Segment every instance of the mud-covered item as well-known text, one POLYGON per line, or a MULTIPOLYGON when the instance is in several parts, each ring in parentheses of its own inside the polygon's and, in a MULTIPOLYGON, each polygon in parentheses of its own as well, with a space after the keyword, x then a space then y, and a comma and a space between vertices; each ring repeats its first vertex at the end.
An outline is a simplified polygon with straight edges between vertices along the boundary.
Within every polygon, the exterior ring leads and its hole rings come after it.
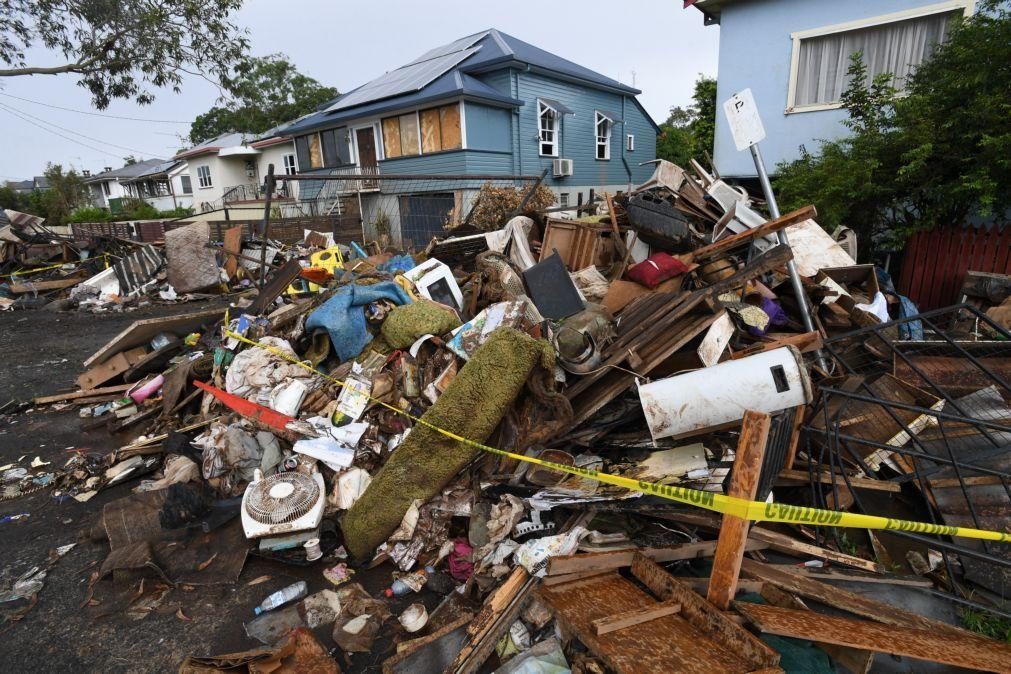
POLYGON ((426 334, 443 335, 460 326, 461 322, 456 313, 444 305, 430 300, 423 299, 413 303, 394 308, 382 324, 381 333, 387 343, 395 349, 403 349, 412 345, 417 339, 426 334))
POLYGON ((364 310, 367 305, 380 300, 387 300, 397 305, 411 304, 411 298, 392 280, 371 285, 352 284, 340 287, 329 300, 309 315, 304 328, 310 333, 318 329, 325 329, 328 333, 334 348, 333 350, 339 361, 344 362, 359 356, 373 338, 367 327, 364 310))
POLYGON ((434 430, 433 426, 478 442, 485 442, 503 417, 535 369, 541 368, 534 376, 550 377, 554 366, 554 354, 549 345, 510 328, 500 328, 494 332, 461 370, 439 399, 422 417, 423 424, 418 424, 375 476, 366 491, 343 518, 342 526, 348 550, 354 559, 364 561, 398 527, 405 513, 416 498, 426 501, 446 486, 455 475, 476 457, 480 450, 452 439, 434 430))
POLYGON ((663 252, 659 252, 652 255, 630 268, 626 274, 627 278, 651 289, 656 287, 665 280, 687 273, 688 268, 681 260, 663 252))
POLYGON ((626 208, 631 226, 638 234, 638 238, 649 245, 661 247, 668 250, 688 251, 691 242, 688 218, 669 201, 649 192, 643 192, 631 198, 626 208))
POLYGON ((206 247, 210 234, 209 222, 201 221, 187 226, 171 230, 165 232, 165 247, 168 264, 167 272, 169 284, 179 293, 187 293, 205 289, 217 285, 220 281, 220 274, 214 252, 206 247))

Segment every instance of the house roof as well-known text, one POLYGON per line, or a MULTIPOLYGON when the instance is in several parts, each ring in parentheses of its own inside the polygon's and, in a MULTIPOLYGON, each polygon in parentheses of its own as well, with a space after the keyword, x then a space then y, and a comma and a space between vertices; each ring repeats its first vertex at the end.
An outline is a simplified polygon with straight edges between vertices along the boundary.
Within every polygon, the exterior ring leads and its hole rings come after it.
POLYGON ((428 51, 416 59, 320 106, 320 111, 293 124, 284 130, 290 134, 339 123, 343 121, 462 96, 504 106, 520 106, 523 102, 500 92, 472 75, 514 65, 538 68, 589 86, 635 95, 640 91, 497 30, 489 29, 428 51))
POLYGON ((683 0, 683 8, 686 9, 693 6, 704 14, 706 26, 714 23, 718 24, 720 19, 722 9, 726 6, 735 2, 735 0, 683 0))
POLYGON ((153 167, 164 163, 165 159, 155 158, 143 160, 115 169, 97 174, 84 179, 84 183, 104 182, 110 180, 118 180, 125 181, 134 178, 147 172, 153 167))
POLYGON ((26 180, 18 181, 7 181, 6 185, 12 189, 17 190, 31 190, 34 186, 34 181, 30 179, 26 180))
POLYGON ((224 149, 238 147, 250 144, 259 138, 254 134, 235 132, 227 132, 208 140, 198 144, 193 147, 176 154, 173 159, 178 160, 209 153, 217 153, 224 149))
POLYGON ((121 178, 121 182, 134 182, 136 181, 150 179, 156 176, 165 175, 175 167, 181 163, 180 161, 174 159, 165 161, 160 160, 156 163, 147 167, 147 169, 128 178, 121 178))

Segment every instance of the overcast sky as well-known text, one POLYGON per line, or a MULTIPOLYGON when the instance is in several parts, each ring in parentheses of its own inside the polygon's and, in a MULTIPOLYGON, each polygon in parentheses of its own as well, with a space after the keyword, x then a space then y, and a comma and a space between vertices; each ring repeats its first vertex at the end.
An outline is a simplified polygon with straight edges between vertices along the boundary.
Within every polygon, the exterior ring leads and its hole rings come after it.
MULTIPOLYGON (((327 0, 248 0, 234 20, 249 31, 252 55, 285 52, 300 71, 344 92, 413 59, 429 49, 491 26, 625 83, 643 90, 640 100, 657 122, 664 121, 671 106, 688 104, 697 74, 716 75, 718 26, 704 27, 700 11, 682 9, 682 0, 555 0, 512 0, 506 3, 456 0, 436 0, 424 3, 408 0, 373 0, 369 2, 327 0)), ((125 155, 168 158, 183 144, 178 137, 187 135, 189 121, 215 104, 218 89, 198 78, 187 78, 181 94, 161 90, 152 106, 140 106, 127 102, 114 102, 106 111, 94 111, 88 95, 72 75, 0 78, 0 143, 0 180, 16 180, 42 174, 48 162, 99 172, 104 166, 121 167, 125 155), (100 114, 184 122, 157 123, 101 117, 45 107, 19 98, 100 114), (32 122, 19 118, 5 108, 11 108, 32 122)), ((36 52, 31 65, 50 65, 60 61, 57 54, 36 52)))

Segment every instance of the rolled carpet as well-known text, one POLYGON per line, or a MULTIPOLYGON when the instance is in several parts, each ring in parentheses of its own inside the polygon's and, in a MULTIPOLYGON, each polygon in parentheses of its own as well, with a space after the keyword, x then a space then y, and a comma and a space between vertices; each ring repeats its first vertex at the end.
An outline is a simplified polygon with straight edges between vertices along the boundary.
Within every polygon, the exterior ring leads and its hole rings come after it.
MULTIPOLYGON (((440 492, 481 450, 452 439, 419 422, 376 474, 366 491, 345 515, 341 523, 346 547, 354 560, 363 562, 394 532, 415 498, 426 501, 440 492)), ((538 366, 549 374, 554 368, 554 353, 547 341, 537 340, 512 328, 503 327, 494 331, 463 368, 435 404, 421 417, 424 422, 477 442, 486 441, 521 391, 525 382, 538 366)))

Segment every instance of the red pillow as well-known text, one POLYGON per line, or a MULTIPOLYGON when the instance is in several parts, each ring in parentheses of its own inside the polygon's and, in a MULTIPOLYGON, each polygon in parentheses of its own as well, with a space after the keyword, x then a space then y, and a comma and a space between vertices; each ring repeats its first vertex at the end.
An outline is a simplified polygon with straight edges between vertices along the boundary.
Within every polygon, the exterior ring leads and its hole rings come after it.
POLYGON ((687 272, 688 268, 681 260, 663 252, 659 252, 652 255, 645 260, 631 267, 626 274, 627 279, 641 284, 652 289, 664 281, 687 272))

